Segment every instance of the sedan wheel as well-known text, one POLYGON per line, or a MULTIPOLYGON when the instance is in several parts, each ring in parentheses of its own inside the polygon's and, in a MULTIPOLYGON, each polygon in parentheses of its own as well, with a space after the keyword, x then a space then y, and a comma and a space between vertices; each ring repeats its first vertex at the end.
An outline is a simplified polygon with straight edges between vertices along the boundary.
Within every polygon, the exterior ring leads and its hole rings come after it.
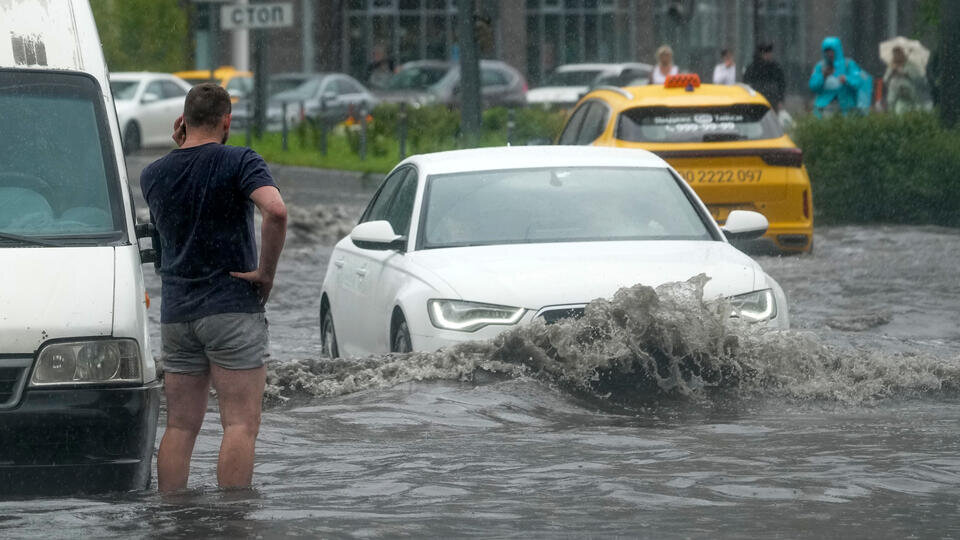
POLYGON ((128 155, 140 149, 141 141, 140 131, 138 125, 134 122, 130 122, 124 131, 122 139, 122 144, 125 155, 128 155))
POLYGON ((328 309, 324 314, 321 323, 322 355, 331 358, 339 358, 339 352, 335 332, 334 324, 332 316, 332 312, 328 309))
POLYGON ((412 352, 412 344, 408 326, 405 320, 401 320, 395 330, 391 348, 391 352, 400 353, 407 353, 412 352))

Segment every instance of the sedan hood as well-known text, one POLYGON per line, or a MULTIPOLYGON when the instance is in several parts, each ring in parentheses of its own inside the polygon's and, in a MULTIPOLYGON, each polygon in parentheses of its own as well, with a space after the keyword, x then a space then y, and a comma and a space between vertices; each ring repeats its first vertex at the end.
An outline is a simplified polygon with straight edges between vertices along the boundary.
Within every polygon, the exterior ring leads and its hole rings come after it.
POLYGON ((43 342, 54 339, 111 335, 113 328, 114 283, 114 249, 109 247, 72 247, 68 248, 0 248, 0 266, 3 270, 3 285, 0 289, 0 353, 24 354, 36 351, 43 342))
POLYGON ((610 298, 618 289, 638 284, 657 286, 667 282, 684 281, 702 272, 711 278, 704 289, 707 297, 730 296, 755 290, 758 267, 754 261, 727 243, 716 241, 647 241, 643 242, 611 242, 524 244, 420 250, 410 254, 414 263, 429 269, 454 290, 464 300, 514 306, 537 310, 545 306, 586 303, 598 298, 610 298))

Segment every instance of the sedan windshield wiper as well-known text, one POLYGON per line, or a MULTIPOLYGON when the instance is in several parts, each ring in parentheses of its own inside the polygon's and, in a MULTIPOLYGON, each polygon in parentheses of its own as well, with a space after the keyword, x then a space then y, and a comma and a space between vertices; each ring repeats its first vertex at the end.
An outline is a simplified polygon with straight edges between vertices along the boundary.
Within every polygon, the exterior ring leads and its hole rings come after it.
POLYGON ((0 241, 10 241, 25 245, 39 245, 53 247, 62 247, 64 244, 53 241, 40 238, 17 235, 0 231, 0 241))

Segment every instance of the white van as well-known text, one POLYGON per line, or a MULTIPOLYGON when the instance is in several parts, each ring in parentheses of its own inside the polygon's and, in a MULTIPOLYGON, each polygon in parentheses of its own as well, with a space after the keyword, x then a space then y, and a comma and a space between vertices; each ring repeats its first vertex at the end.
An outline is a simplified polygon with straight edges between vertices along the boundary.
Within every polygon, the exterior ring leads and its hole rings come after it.
POLYGON ((32 493, 144 489, 149 485, 161 389, 148 339, 146 310, 148 306, 141 269, 142 260, 108 75, 91 9, 86 0, 0 0, 0 496, 32 493))

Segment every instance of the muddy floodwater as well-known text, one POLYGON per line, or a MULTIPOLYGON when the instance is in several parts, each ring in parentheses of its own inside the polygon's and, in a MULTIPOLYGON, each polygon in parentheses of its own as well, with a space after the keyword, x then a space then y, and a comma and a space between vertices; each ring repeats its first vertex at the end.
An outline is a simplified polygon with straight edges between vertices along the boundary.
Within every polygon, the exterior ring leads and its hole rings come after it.
MULTIPOLYGON (((348 229, 372 187, 351 176, 323 183, 312 173, 284 167, 275 171, 291 210, 291 234, 268 311, 273 339, 269 408, 264 412, 253 491, 217 492, 214 468, 221 430, 214 400, 197 444, 188 493, 165 499, 153 492, 82 497, 0 501, 0 537, 56 538, 67 537, 434 537, 875 538, 957 538, 960 529, 960 230, 926 227, 868 226, 819 227, 812 256, 756 258, 783 286, 789 298, 794 330, 768 334, 717 316, 715 306, 700 300, 695 282, 650 289, 639 287, 591 308, 584 321, 515 330, 502 340, 438 353, 327 362, 319 358, 318 295, 334 239, 348 229), (650 360, 682 368, 679 379, 653 366, 650 360), (630 310, 636 323, 618 323, 617 311, 630 310), (605 331, 585 344, 585 325, 605 331)), ((162 302, 158 278, 144 266, 151 297, 162 302)), ((159 351, 159 309, 150 309, 155 351, 159 351)), ((128 164, 134 175, 146 158, 128 164)))

